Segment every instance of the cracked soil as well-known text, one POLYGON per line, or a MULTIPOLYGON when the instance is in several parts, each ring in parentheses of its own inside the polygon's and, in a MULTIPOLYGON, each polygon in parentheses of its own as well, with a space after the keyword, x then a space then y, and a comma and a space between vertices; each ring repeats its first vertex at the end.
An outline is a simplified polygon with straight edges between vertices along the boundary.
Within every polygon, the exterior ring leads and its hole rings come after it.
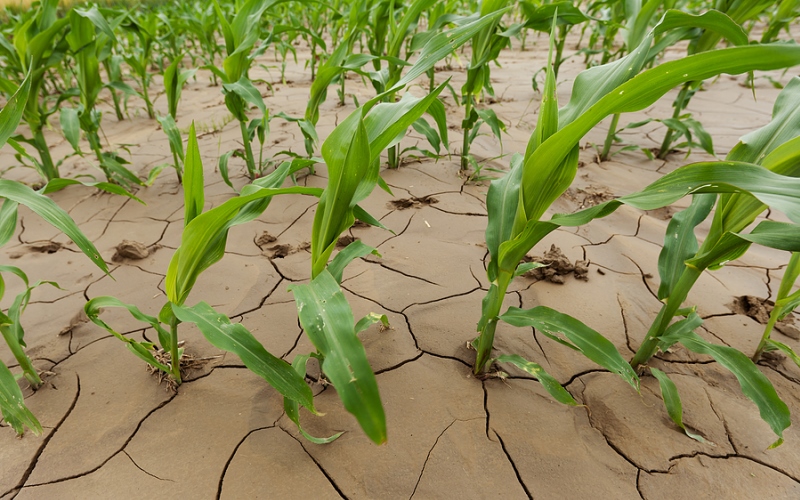
MULTIPOLYGON (((685 425, 707 439, 704 445, 688 438, 670 421, 653 378, 644 377, 641 394, 581 356, 530 329, 497 328, 497 352, 519 354, 542 365, 585 406, 567 407, 554 402, 535 379, 510 367, 506 379, 479 380, 469 375, 474 353, 465 346, 473 337, 487 283, 485 272, 486 183, 467 180, 454 157, 437 162, 408 159, 399 170, 382 172, 394 195, 377 189, 362 206, 395 233, 355 225, 342 242, 360 238, 383 254, 355 261, 345 272, 343 287, 357 318, 371 311, 389 315, 391 330, 370 329, 361 336, 377 377, 387 415, 389 440, 383 447, 371 445, 330 387, 315 386, 322 417, 302 414, 303 426, 313 435, 345 434, 330 445, 307 443, 284 414, 280 396, 232 355, 216 350, 192 327, 181 330, 188 354, 211 360, 189 375, 176 394, 165 391, 120 342, 80 316, 84 300, 107 293, 155 315, 164 303, 163 279, 182 230, 182 192, 169 168, 138 196, 148 204, 73 187, 51 195, 72 216, 112 266, 113 279, 94 268, 67 238, 23 208, 15 240, 1 252, 4 260, 24 269, 33 280, 56 280, 62 288, 37 288, 23 318, 30 355, 38 368, 52 373, 39 391, 26 390, 28 404, 44 425, 44 435, 17 438, 8 426, 0 427, 0 498, 136 498, 179 495, 189 498, 648 498, 800 498, 800 435, 795 424, 786 431, 783 446, 766 451, 774 436, 732 377, 710 359, 679 349, 658 355, 653 364, 671 375, 683 396, 685 425), (122 244, 130 251, 114 258, 122 244)), ((587 281, 564 275, 562 284, 521 276, 509 290, 507 306, 546 305, 577 317, 609 338, 625 356, 631 356, 658 310, 657 260, 665 228, 675 208, 643 213, 624 207, 611 216, 582 227, 555 231, 530 253, 539 256, 554 244, 568 262, 588 262, 587 281)), ((312 348, 300 330, 288 285, 306 280, 310 271, 308 245, 316 200, 295 196, 277 198, 259 220, 231 229, 225 258, 202 275, 188 302, 205 301, 247 326, 269 351, 287 360, 312 348)), ((755 247, 745 257, 718 272, 704 274, 689 299, 707 321, 699 335, 753 353, 762 327, 756 320, 727 307, 740 295, 772 299, 788 255, 755 247)), ((703 154, 673 154, 668 161, 650 161, 640 152, 624 152, 598 164, 594 147, 606 136, 603 124, 587 136, 572 194, 557 201, 550 213, 574 210, 595 200, 631 193, 688 161, 709 158, 703 154)), ((696 95, 689 108, 714 137, 716 150, 723 157, 742 134, 768 122, 777 91, 763 79, 756 80, 757 105, 740 77, 722 76, 696 95)), ((545 62, 544 39, 533 50, 504 52, 491 77, 499 99, 487 103, 508 126, 502 152, 523 151, 536 120, 538 96, 531 88, 530 75, 545 62)), ((206 130, 227 116, 220 89, 209 85, 202 69, 184 91, 178 123, 185 130, 193 119, 204 132, 199 141, 205 167, 206 209, 235 195, 214 172, 218 154, 240 146, 236 126, 206 130)), ((134 114, 122 123, 106 112, 103 129, 111 144, 130 144, 132 167, 142 173, 170 158, 167 139, 156 123, 134 114)), ((310 83, 302 64, 309 51, 298 46, 299 64, 287 66, 288 85, 277 83, 265 97, 268 108, 295 116, 303 114, 310 83)), ((792 410, 796 425, 800 411, 800 369, 780 356, 759 365, 792 410)), ((300 131, 275 121, 266 158, 284 149, 303 151, 300 131)), ((481 134, 472 151, 487 169, 507 167, 497 140, 481 134)), ((142 340, 155 335, 121 311, 107 310, 101 317, 119 331, 142 340)), ((352 101, 339 108, 332 94, 322 109, 318 133, 323 138, 353 109, 352 101)), ((663 131, 653 124, 622 133, 625 141, 645 147, 657 146, 663 131)), ((564 64, 559 99, 564 104, 580 65, 576 58, 564 64)), ((631 121, 669 116, 671 95, 644 112, 622 118, 631 121)), ((92 171, 86 161, 71 157, 61 169, 69 177, 92 171)), ((297 179, 306 186, 325 186, 325 167, 317 166, 316 174, 297 179)), ((446 95, 449 123, 458 126, 463 111, 446 95)), ((460 86, 465 74, 453 67, 436 74, 460 86)), ((65 155, 70 145, 52 133, 53 155, 65 155)), ((351 79, 347 88, 362 100, 370 91, 351 79)), ((799 341, 776 330, 774 337, 798 350, 799 341)), ((31 174, 16 168, 8 174, 33 183, 31 174)), ((275 79, 254 64, 253 78, 275 79)), ((11 166, 14 157, 4 148, 0 165, 11 166)), ((412 131, 404 143, 411 146, 424 140, 412 131)), ((9 282, 5 302, 20 290, 9 282)), ((10 353, 0 348, 3 359, 13 365, 10 353)), ((239 169, 237 188, 246 183, 239 169)))

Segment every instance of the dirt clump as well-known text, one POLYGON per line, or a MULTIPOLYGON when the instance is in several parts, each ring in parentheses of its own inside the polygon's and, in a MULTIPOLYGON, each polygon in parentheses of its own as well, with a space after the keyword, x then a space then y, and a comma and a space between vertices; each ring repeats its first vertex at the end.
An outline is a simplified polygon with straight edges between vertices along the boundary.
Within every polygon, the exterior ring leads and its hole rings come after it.
POLYGON ((551 245, 551 247, 543 256, 537 257, 525 256, 524 262, 533 262, 544 264, 544 266, 527 271, 523 276, 534 279, 538 281, 545 280, 552 283, 563 284, 567 275, 573 274, 576 279, 588 281, 588 261, 576 260, 574 264, 564 255, 560 248, 555 245, 551 245))
POLYGON ((570 188, 562 195, 567 199, 578 204, 578 209, 582 209, 598 205, 615 198, 614 194, 606 187, 600 186, 590 185, 585 188, 570 188))
POLYGON ((346 247, 355 241, 354 237, 350 235, 342 235, 337 241, 336 247, 339 248, 344 248, 346 247))
POLYGON ((55 253, 65 247, 61 243, 47 240, 49 241, 41 241, 32 243, 27 246, 27 249, 31 252, 51 254, 55 253))
MULTIPOLYGON (((735 297, 733 302, 727 306, 733 313, 747 316, 762 324, 768 323, 770 315, 774 307, 773 301, 753 296, 746 295, 744 296, 735 297)), ((793 317, 787 315, 784 319, 777 321, 774 328, 783 334, 795 340, 800 340, 800 329, 795 325, 793 317)))
POLYGON ((257 246, 262 247, 274 242, 278 239, 265 230, 256 238, 255 242, 257 246))
POLYGON ((413 208, 419 209, 423 206, 427 206, 438 203, 438 199, 430 195, 419 198, 414 197, 392 200, 386 204, 388 208, 399 210, 403 210, 413 208))
POLYGON ((158 248, 154 247, 148 247, 138 241, 128 240, 123 240, 120 244, 115 247, 115 251, 111 261, 118 262, 128 259, 133 260, 140 260, 149 256, 158 248))
POLYGON ((266 249, 263 253, 269 260, 284 258, 289 255, 296 252, 296 251, 291 245, 287 244, 278 244, 280 245, 275 245, 266 249))

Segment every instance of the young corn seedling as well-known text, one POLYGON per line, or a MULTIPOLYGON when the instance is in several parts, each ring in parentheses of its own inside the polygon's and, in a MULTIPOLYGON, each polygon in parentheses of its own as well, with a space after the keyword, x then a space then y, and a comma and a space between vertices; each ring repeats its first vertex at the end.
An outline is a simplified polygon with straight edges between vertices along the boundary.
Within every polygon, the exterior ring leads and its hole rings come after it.
MULTIPOLYGON (((699 131, 699 122, 691 121, 691 117, 684 112, 695 93, 701 88, 702 82, 698 81, 684 83, 678 95, 673 103, 674 112, 671 118, 663 121, 667 128, 666 132, 658 153, 657 158, 664 159, 676 146, 676 142, 682 137, 687 137, 687 142, 690 146, 692 142, 690 133, 699 131)), ((716 11, 724 13, 737 24, 741 26, 756 18, 769 7, 775 4, 775 0, 717 0, 714 6, 716 11)), ((689 46, 688 54, 696 54, 714 49, 723 36, 718 30, 708 29, 704 26, 700 26, 703 30, 698 38, 694 39, 689 46)), ((699 134, 704 134, 704 130, 699 134)))
POLYGON ((152 11, 140 16, 129 14, 121 26, 123 30, 132 33, 138 43, 129 44, 131 52, 124 55, 124 59, 133 72, 134 77, 137 81, 141 90, 139 95, 144 100, 148 117, 154 120, 155 114, 152 101, 149 94, 149 89, 151 80, 150 67, 153 62, 153 51, 156 40, 158 25, 158 16, 152 11))
MULTIPOLYGON (((32 290, 44 284, 59 287, 56 283, 49 281, 40 281, 30 285, 27 275, 18 267, 2 265, 0 269, 0 299, 5 293, 4 273, 13 274, 24 282, 24 291, 18 294, 7 311, 0 311, 0 333, 22 371, 21 376, 14 375, 4 363, 0 360, 0 410, 5 421, 21 436, 26 426, 38 435, 42 432, 42 427, 36 418, 25 405, 23 395, 16 379, 24 376, 35 390, 43 383, 25 350, 24 331, 21 320, 21 315, 27 306, 32 290)), ((0 179, 0 197, 3 201, 0 207, 0 247, 6 244, 14 235, 17 224, 17 206, 22 204, 69 237, 87 257, 105 273, 109 270, 95 247, 80 230, 70 216, 49 198, 18 182, 0 179)), ((29 73, 18 90, 0 112, 0 149, 14 132, 24 113, 31 89, 32 74, 29 73)))
MULTIPOLYGON (((476 110, 477 99, 485 89, 492 96, 493 92, 490 80, 490 71, 489 64, 498 57, 500 50, 508 44, 508 38, 498 33, 500 20, 500 16, 494 16, 492 22, 486 25, 474 35, 471 41, 472 56, 470 64, 467 70, 467 79, 461 89, 462 101, 465 111, 462 127, 463 136, 461 158, 461 170, 467 170, 471 162, 470 147, 477 134, 480 125, 485 122, 490 125, 496 137, 500 140, 501 123, 491 110, 476 110)), ((488 17, 493 14, 503 14, 509 10, 508 0, 486 0, 480 3, 480 18, 488 17)))
MULTIPOLYGON (((486 238, 490 256, 487 272, 491 285, 483 304, 478 337, 473 344, 477 351, 474 374, 482 374, 492 365, 491 352, 496 326, 500 320, 515 326, 533 326, 552 339, 572 347, 625 380, 638 390, 637 369, 658 350, 680 340, 687 348, 712 355, 738 377, 747 395, 754 400, 778 436, 789 422, 772 388, 751 364, 738 365, 748 358, 703 343, 690 331, 698 326, 696 313, 674 325, 670 325, 692 285, 703 270, 741 254, 735 254, 754 241, 774 245, 770 240, 777 232, 792 231, 793 226, 764 223, 747 236, 740 233, 764 207, 763 200, 793 216, 794 193, 784 191, 782 197, 772 195, 779 184, 791 182, 786 177, 774 175, 756 164, 769 150, 750 151, 749 146, 737 147, 728 157, 728 162, 693 165, 662 178, 644 191, 567 216, 556 216, 548 221, 540 220, 550 204, 568 188, 576 173, 579 141, 592 127, 611 114, 642 110, 675 86, 687 81, 699 81, 721 73, 739 74, 747 71, 776 69, 800 64, 800 47, 783 44, 748 45, 701 53, 658 66, 637 75, 650 49, 654 34, 649 34, 636 50, 616 62, 586 70, 577 77, 569 104, 558 111, 553 70, 548 71, 538 122, 524 156, 512 162, 512 169, 504 178, 493 181, 486 199, 489 216, 486 238), (698 254, 671 284, 663 297, 669 297, 633 360, 628 364, 608 340, 579 321, 543 306, 523 311, 514 307, 500 315, 504 295, 512 279, 531 267, 519 262, 536 243, 561 225, 577 226, 610 213, 623 202, 646 210, 671 203, 688 193, 747 192, 761 200, 742 194, 725 195, 715 216, 716 226, 698 254), (729 203, 727 196, 741 196, 741 202, 729 203), (745 386, 755 380, 759 389, 745 386)), ((535 375, 558 401, 574 403, 539 366, 515 357, 500 357, 535 375)), ((698 18, 673 11, 654 32, 679 20, 690 25, 698 18)), ((766 158, 776 162, 787 154, 781 147, 766 158)), ((800 241, 778 239, 790 251, 800 241)), ((788 139, 784 136, 768 144, 772 148, 788 139)), ((773 131, 785 132, 786 128, 776 124, 773 131)), ((758 136, 769 137, 770 131, 763 131, 758 136)), ((694 206, 696 213, 702 213, 702 206, 694 206)), ((781 99, 780 109, 788 109, 781 99)))
MULTIPOLYGON (((371 76, 383 98, 392 94, 395 87, 402 88, 401 82, 408 83, 422 74, 427 74, 436 63, 448 56, 456 49, 490 26, 497 23, 506 10, 497 10, 476 19, 464 20, 469 21, 448 31, 433 34, 427 39, 419 53, 417 60, 404 77, 398 72, 393 74, 391 79, 371 76)), ((349 55, 345 40, 334 51, 326 63, 321 66, 316 78, 312 85, 310 99, 306 109, 304 122, 299 123, 306 139, 306 148, 313 147, 313 140, 317 133, 310 134, 319 119, 319 107, 326 100, 327 88, 334 78, 345 71, 358 71, 365 64, 374 58, 374 56, 359 54, 349 55)), ((437 123, 440 139, 445 140, 447 136, 442 104, 434 104, 428 111, 437 123)))
POLYGON ((16 149, 20 157, 28 160, 45 182, 60 177, 58 169, 61 162, 54 163, 43 132, 47 126, 49 117, 55 113, 69 94, 62 94, 58 96, 52 106, 48 106, 48 94, 45 83, 47 72, 62 63, 65 53, 65 36, 69 29, 69 18, 57 18, 58 0, 43 0, 35 9, 28 12, 19 22, 14 30, 13 46, 5 37, 0 36, 0 53, 6 66, 4 70, 5 77, 0 77, 0 89, 9 96, 14 95, 26 77, 30 90, 24 93, 28 98, 24 104, 23 120, 29 125, 31 137, 27 138, 20 136, 9 138, 9 144, 16 149), (18 143, 27 143, 35 148, 38 158, 31 157, 18 143))
POLYGON ((777 322, 782 320, 794 311, 800 303, 800 290, 792 292, 793 287, 800 273, 800 253, 793 252, 784 272, 775 301, 762 337, 752 357, 753 362, 758 362, 764 352, 780 350, 800 367, 800 358, 791 347, 772 338, 771 334, 777 322))
POLYGON ((285 396, 315 412, 310 390, 301 377, 287 364, 268 353, 242 325, 232 323, 203 302, 192 308, 185 307, 184 303, 201 273, 223 257, 228 230, 231 226, 251 220, 265 210, 273 195, 288 193, 318 194, 318 190, 300 187, 278 188, 289 174, 302 167, 286 163, 270 175, 259 180, 260 185, 250 185, 243 190, 241 196, 228 201, 214 210, 202 213, 204 201, 202 164, 193 123, 190 129, 186 155, 186 169, 183 181, 185 205, 185 225, 181 245, 173 256, 167 271, 166 286, 168 301, 156 317, 142 312, 135 305, 127 304, 114 297, 103 296, 94 298, 86 304, 84 310, 91 320, 125 343, 132 352, 152 366, 168 374, 176 386, 182 382, 180 361, 183 353, 178 337, 179 324, 184 321, 194 322, 210 342, 217 347, 237 354, 248 367, 263 378, 285 396), (128 310, 133 317, 147 324, 156 331, 160 348, 169 354, 169 361, 165 362, 154 357, 155 343, 139 342, 118 333, 100 318, 101 309, 108 307, 121 307, 128 310))
POLYGON ((70 30, 66 37, 71 54, 76 64, 77 93, 80 99, 79 108, 63 108, 61 112, 61 122, 67 139, 79 154, 83 154, 79 148, 80 131, 82 130, 98 162, 108 181, 127 187, 134 185, 143 185, 142 181, 124 165, 129 163, 116 153, 103 151, 99 133, 101 125, 102 113, 96 106, 99 95, 104 86, 99 71, 101 54, 107 45, 116 39, 113 30, 105 18, 95 6, 88 10, 75 7, 71 10, 68 17, 70 26, 70 30))

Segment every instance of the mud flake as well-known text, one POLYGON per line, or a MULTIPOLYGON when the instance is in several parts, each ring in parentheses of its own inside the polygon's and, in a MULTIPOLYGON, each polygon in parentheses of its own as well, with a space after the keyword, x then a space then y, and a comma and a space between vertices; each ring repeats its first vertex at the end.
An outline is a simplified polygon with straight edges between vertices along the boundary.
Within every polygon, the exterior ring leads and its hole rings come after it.
POLYGON ((424 206, 432 205, 438 203, 438 199, 430 195, 422 197, 414 197, 392 200, 387 203, 387 208, 399 210, 404 210, 412 208, 418 209, 424 206))
POLYGON ((140 242, 131 240, 123 240, 120 244, 115 247, 115 253, 112 257, 112 261, 117 262, 129 259, 132 260, 140 260, 146 258, 158 248, 155 246, 149 248, 140 242))
POLYGON ((543 256, 535 257, 525 256, 524 262, 534 262, 543 264, 546 266, 533 269, 523 274, 524 277, 532 278, 538 281, 545 280, 553 283, 564 284, 566 275, 573 274, 576 279, 588 281, 588 261, 578 260, 573 264, 563 253, 560 248, 555 245, 551 245, 551 248, 543 256))
POLYGON ((600 186, 590 185, 585 188, 569 188, 563 195, 565 198, 578 204, 578 209, 582 209, 598 205, 607 201, 614 199, 615 195, 606 187, 600 186))
POLYGON ((27 245, 27 250, 32 253, 42 253, 51 254, 55 253, 65 247, 61 243, 53 241, 49 241, 45 241, 35 242, 27 245))
POLYGON ((269 232, 265 231, 257 237, 255 241, 256 245, 260 247, 260 248, 265 246, 276 241, 278 237, 272 236, 269 232))
POLYGON ((337 241, 336 247, 341 249, 346 247, 355 241, 355 238, 351 235, 342 235, 337 241))

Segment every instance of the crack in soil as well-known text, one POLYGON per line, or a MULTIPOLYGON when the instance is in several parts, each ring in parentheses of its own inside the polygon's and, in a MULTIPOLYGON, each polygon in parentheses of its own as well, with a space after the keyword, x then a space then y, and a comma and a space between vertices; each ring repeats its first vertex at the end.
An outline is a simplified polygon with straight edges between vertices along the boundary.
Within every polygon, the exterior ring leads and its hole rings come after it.
POLYGON ((414 497, 415 494, 423 476, 428 462, 433 451, 438 443, 440 439, 459 419, 454 419, 451 423, 446 426, 436 438, 433 444, 429 449, 422 467, 419 474, 413 490, 409 498, 409 500, 414 497))
POLYGON ((13 488, 1 496, 12 494, 12 499, 16 497, 21 490, 25 487, 28 479, 37 465, 38 461, 51 439, 55 435, 74 409, 77 403, 80 393, 81 388, 79 375, 75 372, 76 380, 76 391, 75 396, 70 406, 49 435, 45 437, 43 441, 17 485, 13 488))
POLYGON ((288 431, 282 427, 278 426, 279 428, 293 439, 299 443, 301 447, 308 456, 314 463, 320 471, 326 478, 331 485, 341 498, 348 499, 348 498, 341 489, 330 474, 314 456, 307 450, 302 441, 293 435, 288 431))
MULTIPOLYGON (((90 475, 104 466, 119 453, 124 452, 126 447, 138 432, 145 421, 157 411, 164 407, 169 403, 178 395, 176 391, 166 400, 161 403, 149 412, 138 422, 136 427, 132 433, 118 450, 109 456, 99 465, 87 471, 62 478, 60 478, 43 483, 39 483, 30 485, 25 485, 22 487, 33 487, 59 483, 78 478, 90 475)), ((75 402, 77 404, 77 395, 75 402)), ((189 381, 184 383, 191 383, 189 381)))
POLYGON ((249 431, 239 441, 234 448, 231 454, 228 458, 221 473, 216 494, 216 499, 219 500, 222 493, 224 480, 229 467, 240 447, 249 436, 258 431, 274 428, 276 427, 276 423, 271 424, 273 425, 256 428, 249 431))
POLYGON ((505 443, 497 431, 493 429, 493 431, 501 446, 502 450, 510 464, 516 476, 519 483, 523 489, 529 500, 533 500, 533 496, 525 483, 522 478, 518 468, 506 447, 505 443))
POLYGON ((160 481, 175 482, 171 479, 167 479, 161 478, 149 472, 137 464, 135 460, 124 450, 122 450, 122 453, 125 454, 135 467, 144 473, 160 481))

